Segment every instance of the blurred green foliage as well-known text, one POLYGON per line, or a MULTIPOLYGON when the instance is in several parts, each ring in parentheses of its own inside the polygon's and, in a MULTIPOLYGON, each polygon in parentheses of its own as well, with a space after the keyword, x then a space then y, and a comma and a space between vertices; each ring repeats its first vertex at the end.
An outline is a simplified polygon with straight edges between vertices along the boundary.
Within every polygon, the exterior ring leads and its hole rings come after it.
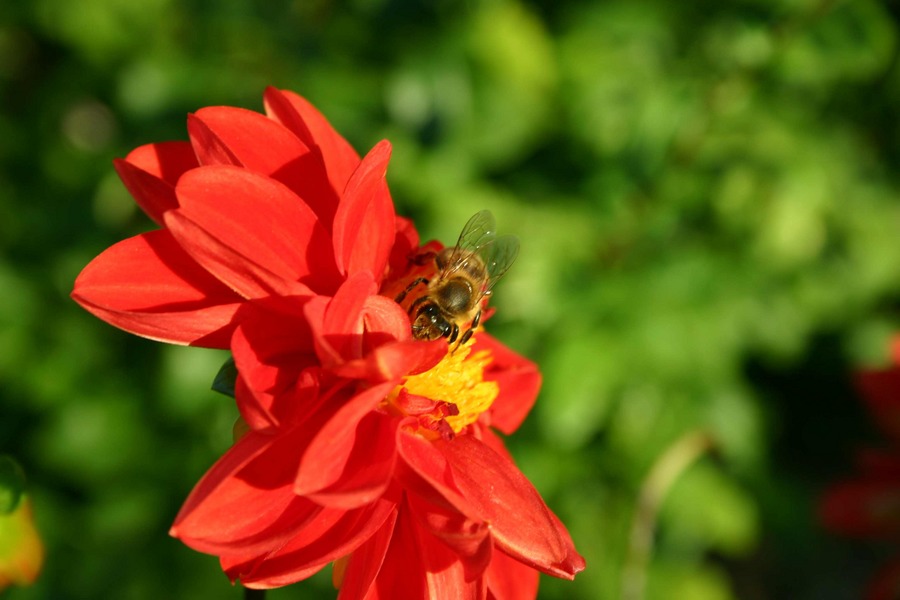
MULTIPOLYGON (((415 218, 423 235, 452 242, 469 215, 485 207, 524 242, 518 262, 497 290, 491 332, 541 364, 545 379, 542 397, 522 431, 508 441, 521 466, 568 525, 589 566, 573 583, 543 579, 541 598, 614 599, 640 579, 647 599, 842 598, 857 596, 874 556, 825 535, 815 526, 813 503, 823 484, 847 471, 853 446, 868 435, 848 379, 853 365, 878 362, 900 302, 900 118, 899 7, 873 0, 603 1, 247 0, 39 0, 0 4, 0 453, 10 453, 24 466, 48 553, 44 574, 35 587, 8 592, 9 598, 238 598, 213 560, 165 536, 169 524, 195 481, 229 444, 235 409, 208 387, 225 357, 217 352, 164 346, 122 334, 78 309, 67 297, 79 269, 109 244, 150 228, 118 181, 109 161, 146 142, 185 138, 185 113, 206 105, 227 104, 259 109, 266 84, 307 95, 362 152, 385 136, 395 144, 389 178, 399 211, 415 218), (660 507, 648 563, 636 571, 628 547, 637 498, 653 464, 682 437, 698 430, 714 436, 716 448, 674 475, 660 507)), ((270 595, 276 598, 330 597, 328 574, 270 595)))

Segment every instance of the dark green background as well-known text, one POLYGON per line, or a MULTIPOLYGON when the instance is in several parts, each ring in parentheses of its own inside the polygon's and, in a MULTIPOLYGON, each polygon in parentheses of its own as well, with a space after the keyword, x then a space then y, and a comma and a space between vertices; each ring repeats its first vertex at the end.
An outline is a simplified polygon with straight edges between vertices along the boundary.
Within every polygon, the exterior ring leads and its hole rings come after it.
MULTIPOLYGON (((853 393, 849 374, 854 366, 882 362, 885 342, 898 325, 900 246, 898 4, 871 0, 643 1, 327 1, 32 0, 0 3, 0 452, 14 455, 26 470, 49 557, 42 578, 32 589, 7 592, 9 599, 239 598, 213 560, 167 537, 168 526, 194 482, 229 444, 235 408, 208 387, 224 355, 200 349, 170 347, 129 336, 92 318, 67 298, 75 276, 90 259, 112 243, 151 227, 119 184, 110 160, 145 142, 185 138, 185 114, 206 105, 225 104, 260 109, 266 84, 292 89, 311 99, 362 153, 386 136, 395 144, 389 179, 399 212, 414 217, 423 235, 452 243, 468 216, 485 207, 495 212, 502 230, 522 237, 522 255, 496 291, 490 331, 540 364, 546 378, 541 399, 523 429, 508 441, 519 463, 568 526, 589 567, 573 583, 544 579, 542 599, 619 599, 636 496, 653 463, 686 433, 708 431, 718 446, 676 477, 664 501, 647 576, 646 599, 852 599, 888 549, 835 539, 815 526, 814 500, 827 483, 851 472, 853 448, 876 437, 853 393)), ((328 574, 272 594, 272 598, 331 598, 328 574)))

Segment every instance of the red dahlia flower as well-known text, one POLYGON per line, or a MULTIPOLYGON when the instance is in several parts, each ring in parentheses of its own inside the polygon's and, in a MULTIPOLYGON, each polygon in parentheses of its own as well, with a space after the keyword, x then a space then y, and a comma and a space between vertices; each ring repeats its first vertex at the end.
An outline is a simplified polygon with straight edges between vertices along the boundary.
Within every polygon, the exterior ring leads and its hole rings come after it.
POLYGON ((585 567, 568 533, 513 462, 492 427, 509 434, 519 426, 535 400, 541 378, 535 366, 478 329, 471 339, 459 346, 413 339, 408 313, 393 299, 417 277, 433 275, 434 266, 416 258, 442 248, 434 242, 422 248, 412 223, 396 216, 384 177, 390 153, 388 142, 379 143, 363 160, 310 104, 293 93, 270 89, 265 94, 266 115, 230 107, 204 108, 188 118, 189 141, 143 146, 115 165, 136 201, 162 228, 116 244, 90 263, 76 281, 73 298, 93 314, 127 331, 168 342, 231 349, 237 370, 234 391, 244 433, 196 485, 170 531, 194 549, 219 556, 226 574, 251 588, 277 587, 301 580, 333 562, 341 598, 528 598, 537 595, 537 570, 570 579, 585 567))
MULTIPOLYGON (((858 375, 858 384, 873 420, 890 439, 891 447, 887 449, 866 449, 858 454, 859 471, 856 476, 839 482, 831 486, 822 497, 819 508, 820 517, 824 525, 832 531, 852 537, 900 542, 900 338, 896 339, 894 346, 894 365, 886 369, 864 371, 858 375)), ((900 556, 881 569, 870 585, 866 596, 867 600, 895 600, 900 589, 900 556)))

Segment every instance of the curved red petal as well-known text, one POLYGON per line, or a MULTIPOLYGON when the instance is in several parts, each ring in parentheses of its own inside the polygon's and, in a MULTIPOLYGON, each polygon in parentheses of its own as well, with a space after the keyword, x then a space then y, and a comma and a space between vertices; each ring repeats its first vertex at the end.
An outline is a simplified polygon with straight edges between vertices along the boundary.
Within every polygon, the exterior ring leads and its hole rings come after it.
POLYGON ((363 311, 365 334, 365 347, 368 349, 377 347, 389 342, 408 340, 412 339, 411 327, 408 315, 394 300, 380 295, 373 295, 366 298, 363 311))
POLYGON ((284 544, 296 531, 318 515, 322 508, 291 493, 291 475, 297 459, 294 440, 287 437, 276 438, 252 431, 243 437, 209 470, 195 487, 179 512, 169 533, 197 551, 219 553, 237 550, 244 552, 272 550, 284 544))
POLYGON ((191 169, 200 166, 191 143, 184 141, 172 141, 146 144, 131 151, 123 161, 165 182, 171 186, 175 185, 182 174, 191 169))
POLYGON ((372 500, 365 496, 380 487, 379 493, 385 489, 394 463, 393 433, 388 419, 381 417, 366 419, 393 388, 395 384, 385 383, 367 389, 346 402, 317 432, 300 461, 293 490, 299 495, 313 494, 335 486, 340 490, 342 481, 347 492, 347 498, 333 497, 328 504, 335 506, 353 507, 372 500), (366 465, 362 459, 367 451, 372 453, 372 465, 366 465), (355 487, 360 493, 355 495, 351 493, 355 487))
POLYGON ((239 329, 232 339, 232 350, 238 372, 235 388, 235 401, 244 421, 254 430, 264 430, 282 428, 299 424, 310 417, 319 406, 318 396, 320 373, 314 365, 316 359, 305 354, 294 357, 278 357, 288 363, 287 367, 274 363, 266 363, 259 359, 244 334, 239 329))
POLYGON ((461 563, 466 581, 472 581, 482 576, 492 559, 492 544, 489 525, 483 521, 471 519, 449 507, 435 505, 424 500, 413 493, 407 495, 408 503, 418 525, 431 536, 453 550, 455 556, 461 563))
POLYGON ((410 257, 415 253, 419 246, 420 237, 412 220, 400 216, 396 216, 395 221, 395 236, 389 260, 389 267, 392 272, 404 272, 407 268, 410 257))
POLYGON ((391 482, 396 459, 395 432, 396 422, 392 423, 390 418, 376 414, 368 414, 361 420, 355 432, 356 440, 343 466, 339 479, 331 485, 308 495, 314 501, 325 506, 344 508, 353 508, 372 502, 383 494, 391 482))
POLYGON ((316 407, 314 402, 318 389, 318 360, 313 350, 312 335, 302 310, 312 297, 272 297, 246 303, 238 314, 241 323, 232 337, 231 349, 239 375, 236 388, 236 399, 243 418, 251 428, 259 430, 298 423, 307 417, 316 407))
POLYGON ((280 549, 267 555, 262 561, 243 565, 235 565, 228 570, 229 576, 238 577, 245 586, 253 588, 269 588, 285 586, 310 576, 331 562, 352 552, 378 532, 395 511, 396 501, 392 494, 387 494, 366 507, 349 511, 338 509, 326 508, 297 535, 280 549))
POLYGON ((363 379, 372 382, 392 381, 404 376, 420 373, 428 370, 436 365, 447 353, 447 342, 442 339, 428 342, 414 340, 386 343, 372 350, 364 358, 339 364, 329 371, 344 378, 363 379))
POLYGON ((364 600, 421 600, 428 598, 427 593, 425 566, 408 510, 405 504, 401 504, 390 543, 374 585, 369 590, 364 600))
MULTIPOLYGON (((443 600, 449 598, 461 600, 485 600, 485 587, 483 579, 479 577, 471 578, 467 577, 465 565, 452 550, 419 526, 415 525, 415 531, 418 544, 418 550, 422 556, 425 568, 426 590, 424 597, 429 600, 443 600)), ((487 548, 491 548, 488 540, 487 548)))
POLYGON ((391 151, 390 143, 385 140, 376 145, 363 160, 351 177, 344 191, 334 219, 333 234, 334 251, 338 269, 348 276, 363 271, 368 271, 380 282, 384 275, 396 234, 395 212, 385 178, 391 151))
MULTIPOLYGON (((359 155, 316 108, 304 98, 293 92, 270 87, 265 91, 264 100, 266 111, 269 117, 284 125, 309 147, 318 149, 336 197, 343 191, 351 175, 360 163, 359 155)), ((331 219, 327 217, 326 222, 330 223, 331 219)))
POLYGON ((124 159, 114 159, 114 165, 119 176, 132 196, 145 213, 159 225, 163 225, 162 215, 168 210, 177 208, 178 204, 174 191, 174 187, 179 177, 186 171, 199 165, 191 145, 187 142, 164 142, 144 145, 134 150, 124 159))
POLYGON ((274 180, 235 167, 212 166, 195 169, 181 177, 176 189, 181 208, 166 213, 165 221, 172 233, 192 256, 225 283, 245 297, 252 298, 270 295, 296 295, 311 294, 310 287, 330 287, 336 282, 332 259, 328 251, 328 236, 312 211, 290 190, 274 180))
POLYGON ((238 166, 274 178, 288 166, 301 160, 311 152, 306 144, 280 124, 257 112, 235 107, 220 106, 204 108, 188 116, 188 131, 201 165, 229 165, 238 166))
POLYGON ((570 579, 584 568, 584 561, 576 552, 567 531, 547 507, 536 490, 514 464, 472 436, 459 436, 451 441, 438 440, 433 444, 447 458, 455 484, 465 497, 490 524, 495 543, 510 555, 551 575, 570 579))
POLYGON ((408 469, 399 469, 398 474, 405 487, 433 503, 448 502, 462 513, 474 519, 481 518, 479 511, 469 503, 461 490, 455 483, 447 457, 435 447, 433 443, 423 438, 410 429, 401 426, 398 430, 397 437, 398 454, 408 469))
POLYGON ((202 109, 188 118, 188 129, 202 163, 235 165, 268 176, 285 184, 302 198, 318 215, 320 206, 330 204, 336 207, 338 195, 332 189, 319 152, 311 148, 294 133, 277 121, 255 112, 233 107, 211 107, 202 109))
POLYGON ((338 600, 363 600, 374 583, 375 579, 381 568, 395 528, 398 511, 394 510, 378 531, 350 555, 340 587, 338 600))
POLYGON ((367 298, 377 292, 377 286, 368 272, 359 272, 345 281, 330 300, 318 298, 308 304, 304 311, 312 330, 317 351, 325 367, 330 367, 337 363, 357 359, 362 356, 364 326, 363 311, 367 298))
POLYGON ((342 362, 342 358, 336 349, 332 347, 324 333, 325 315, 330 299, 323 296, 315 296, 304 307, 304 314, 313 334, 313 341, 316 354, 323 366, 329 367, 342 362))
POLYGON ((486 573, 487 586, 490 600, 530 600, 537 597, 539 582, 539 572, 532 568, 512 558, 500 550, 496 550, 493 554, 491 563, 486 573))
POLYGON ((511 434, 521 425, 535 403, 541 384, 541 376, 535 364, 510 349, 488 334, 483 332, 476 335, 475 351, 488 350, 491 354, 493 359, 484 372, 485 380, 498 382, 499 393, 490 410, 490 424, 506 434, 511 434))
POLYGON ((243 300, 204 270, 179 246, 166 230, 156 230, 122 241, 107 249, 87 265, 75 281, 72 297, 87 310, 104 321, 137 335, 165 342, 226 349, 234 326, 234 316, 243 300))
POLYGON ((234 395, 236 404, 242 419, 250 429, 259 432, 274 434, 274 430, 279 428, 281 424, 272 412, 272 405, 274 401, 274 395, 258 392, 246 382, 246 377, 239 372, 234 384, 234 395))
POLYGON ((431 535, 418 524, 408 504, 404 503, 401 507, 390 545, 373 587, 365 598, 381 600, 443 600, 449 598, 465 600, 479 600, 485 597, 484 584, 481 579, 467 580, 465 576, 463 566, 453 551, 431 535))

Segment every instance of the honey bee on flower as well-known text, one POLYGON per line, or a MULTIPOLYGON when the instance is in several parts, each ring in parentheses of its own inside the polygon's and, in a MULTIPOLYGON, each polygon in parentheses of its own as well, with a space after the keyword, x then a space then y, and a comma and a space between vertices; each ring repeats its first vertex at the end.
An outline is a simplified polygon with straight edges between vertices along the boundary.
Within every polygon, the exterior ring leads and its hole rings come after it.
POLYGON ((408 311, 412 325, 413 338, 424 340, 434 340, 445 336, 449 343, 465 344, 479 325, 485 300, 498 280, 504 275, 516 258, 519 250, 519 239, 512 235, 497 236, 495 218, 489 210, 482 210, 469 219, 463 229, 455 246, 445 248, 437 253, 428 252, 415 258, 418 263, 433 260, 437 275, 432 278, 417 277, 395 299, 401 304, 413 290, 424 285, 424 292, 409 304, 408 311), (460 335, 461 329, 467 325, 467 329, 460 335))

